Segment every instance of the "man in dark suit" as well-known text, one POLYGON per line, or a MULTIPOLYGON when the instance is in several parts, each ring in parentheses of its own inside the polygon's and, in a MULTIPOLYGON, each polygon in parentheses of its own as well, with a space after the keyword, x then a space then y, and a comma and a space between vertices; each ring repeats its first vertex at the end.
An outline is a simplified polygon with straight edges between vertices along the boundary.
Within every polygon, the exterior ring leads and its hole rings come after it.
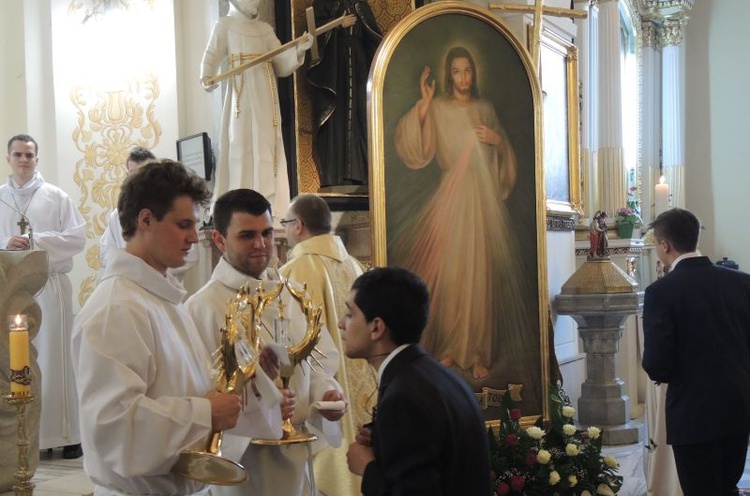
POLYGON ((453 372, 430 357, 418 343, 428 317, 429 305, 428 293, 424 282, 409 271, 399 268, 376 268, 361 275, 354 283, 346 305, 347 309, 339 324, 347 357, 367 359, 379 374, 379 397, 372 424, 361 429, 356 441, 350 445, 347 455, 350 471, 363 477, 361 489, 365 496, 382 495, 442 495, 485 496, 490 494, 490 473, 487 437, 481 413, 474 395, 465 382, 453 372))
POLYGON ((700 223, 696 216, 687 210, 673 208, 659 215, 651 224, 656 240, 656 252, 659 259, 670 272, 646 288, 643 317, 645 338, 643 367, 652 380, 668 384, 666 403, 667 444, 672 445, 679 479, 685 496, 725 495, 738 494, 737 485, 743 471, 750 432, 750 274, 717 266, 697 251, 700 223))

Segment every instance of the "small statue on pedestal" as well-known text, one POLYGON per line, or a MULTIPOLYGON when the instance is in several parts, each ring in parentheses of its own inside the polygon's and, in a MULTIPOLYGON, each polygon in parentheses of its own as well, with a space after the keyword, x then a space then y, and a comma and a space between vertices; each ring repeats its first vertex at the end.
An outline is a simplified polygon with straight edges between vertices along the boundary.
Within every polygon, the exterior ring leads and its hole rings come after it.
POLYGON ((607 223, 606 225, 607 213, 603 211, 597 211, 594 216, 590 224, 590 248, 588 258, 588 260, 607 258, 609 257, 608 244, 607 223))

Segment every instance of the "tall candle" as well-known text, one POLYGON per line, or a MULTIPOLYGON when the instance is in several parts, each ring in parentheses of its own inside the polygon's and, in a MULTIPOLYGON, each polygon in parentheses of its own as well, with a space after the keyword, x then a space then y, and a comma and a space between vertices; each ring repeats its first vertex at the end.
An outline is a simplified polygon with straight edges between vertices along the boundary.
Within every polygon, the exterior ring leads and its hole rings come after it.
POLYGON ((669 209, 669 185, 665 181, 665 177, 662 175, 660 178, 659 182, 655 187, 655 215, 659 216, 658 215, 665 211, 669 209))
POLYGON ((31 375, 29 356, 29 342, 27 316, 19 314, 10 317, 9 330, 10 374, 11 396, 30 396, 31 375))

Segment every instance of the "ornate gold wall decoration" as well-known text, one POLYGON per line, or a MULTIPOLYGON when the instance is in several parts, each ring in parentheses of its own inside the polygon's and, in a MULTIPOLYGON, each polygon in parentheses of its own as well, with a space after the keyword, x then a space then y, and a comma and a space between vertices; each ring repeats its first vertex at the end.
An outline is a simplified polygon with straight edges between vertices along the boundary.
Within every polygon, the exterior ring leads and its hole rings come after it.
MULTIPOLYGON (((161 91, 157 76, 147 73, 140 78, 131 80, 115 87, 106 88, 77 86, 70 93, 71 102, 76 109, 77 125, 72 134, 72 140, 81 155, 75 166, 74 180, 80 189, 81 195, 78 207, 87 224, 87 240, 93 240, 86 249, 85 256, 88 267, 95 271, 102 267, 99 257, 99 238, 106 228, 108 214, 116 206, 121 184, 126 175, 126 159, 133 146, 140 146, 151 149, 159 143, 162 132, 161 127, 155 116, 156 103, 161 91)), ((94 288, 96 276, 92 275, 84 279, 79 288, 78 302, 82 305, 94 288)))

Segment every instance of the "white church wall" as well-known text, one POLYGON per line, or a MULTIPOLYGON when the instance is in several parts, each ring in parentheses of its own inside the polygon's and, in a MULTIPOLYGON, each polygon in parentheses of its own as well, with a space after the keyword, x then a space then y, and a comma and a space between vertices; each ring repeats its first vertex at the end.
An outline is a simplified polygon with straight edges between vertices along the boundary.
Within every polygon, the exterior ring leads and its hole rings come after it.
POLYGON ((750 142, 747 136, 748 105, 745 90, 750 79, 750 67, 743 58, 744 48, 748 44, 743 35, 750 12, 750 3, 745 0, 723 0, 719 2, 695 2, 687 25, 685 42, 686 60, 685 78, 686 96, 686 207, 694 211, 701 219, 707 228, 702 234, 701 250, 714 261, 725 255, 735 260, 743 271, 750 270, 750 231, 744 228, 747 216, 747 190, 750 183, 750 167, 747 162, 750 155, 750 142))
POLYGON ((584 354, 580 353, 577 327, 573 319, 569 316, 558 316, 554 310, 554 296, 560 293, 562 286, 576 269, 576 265, 574 249, 574 231, 547 231, 547 261, 549 301, 554 332, 554 343, 556 356, 563 376, 564 388, 575 406, 580 395, 580 385, 585 379, 585 369, 584 354))
MULTIPOLYGON (((3 97, 3 116, 0 120, 0 140, 3 144, 3 150, 8 139, 13 135, 25 132, 27 121, 26 107, 25 72, 24 23, 19 21, 23 16, 23 0, 5 0, 2 5, 2 15, 0 15, 0 59, 3 69, 0 73, 0 93, 3 97)), ((6 175, 4 172, 1 176, 5 180, 6 175)))

